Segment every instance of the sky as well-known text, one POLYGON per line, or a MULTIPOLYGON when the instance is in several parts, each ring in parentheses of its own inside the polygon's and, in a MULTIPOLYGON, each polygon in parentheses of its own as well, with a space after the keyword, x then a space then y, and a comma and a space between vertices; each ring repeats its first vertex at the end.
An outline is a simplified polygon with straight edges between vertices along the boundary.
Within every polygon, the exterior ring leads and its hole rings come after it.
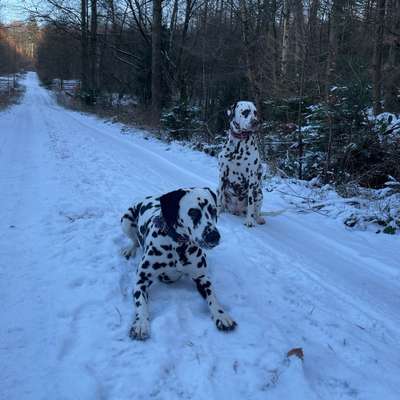
POLYGON ((27 18, 27 13, 23 10, 24 2, 23 0, 0 0, 0 21, 4 23, 8 23, 15 20, 19 20, 27 18))

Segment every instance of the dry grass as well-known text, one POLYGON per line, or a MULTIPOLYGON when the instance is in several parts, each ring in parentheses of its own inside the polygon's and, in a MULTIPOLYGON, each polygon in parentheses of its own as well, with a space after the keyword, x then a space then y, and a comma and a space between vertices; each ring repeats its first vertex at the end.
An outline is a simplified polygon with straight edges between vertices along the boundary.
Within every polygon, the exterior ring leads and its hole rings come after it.
POLYGON ((150 112, 149 108, 129 105, 130 106, 108 107, 101 104, 87 105, 82 102, 79 98, 67 95, 63 92, 56 92, 57 102, 63 106, 77 111, 96 115, 101 118, 111 120, 112 122, 119 123, 129 126, 147 130, 152 132, 157 135, 157 130, 151 123, 150 112))
POLYGON ((15 104, 18 104, 23 96, 26 88, 17 84, 17 87, 11 90, 10 92, 6 91, 0 91, 0 111, 5 109, 15 104))

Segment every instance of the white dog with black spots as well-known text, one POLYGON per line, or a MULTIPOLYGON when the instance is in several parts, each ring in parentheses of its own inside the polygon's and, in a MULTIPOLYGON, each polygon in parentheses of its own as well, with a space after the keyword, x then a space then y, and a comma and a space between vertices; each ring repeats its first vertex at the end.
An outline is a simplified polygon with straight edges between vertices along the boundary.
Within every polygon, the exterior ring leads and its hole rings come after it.
POLYGON ((133 295, 136 308, 134 321, 129 333, 132 339, 143 340, 149 337, 150 331, 148 304, 149 288, 157 279, 165 283, 172 283, 184 275, 189 276, 195 283, 198 291, 206 301, 216 326, 220 330, 227 331, 235 329, 236 323, 223 309, 216 297, 207 270, 207 261, 203 248, 212 248, 218 245, 220 240, 220 234, 216 227, 217 217, 216 196, 214 192, 207 188, 196 188, 192 189, 180 189, 157 197, 150 196, 130 207, 121 220, 123 232, 132 240, 132 245, 123 251, 124 256, 128 258, 134 256, 139 245, 143 250, 143 255, 137 270, 137 276, 133 295))
POLYGON ((265 220, 261 215, 261 210, 263 198, 262 187, 262 165, 255 135, 258 125, 258 120, 256 107, 252 102, 246 101, 239 101, 228 110, 228 116, 230 119, 230 124, 228 132, 228 139, 219 156, 219 185, 217 193, 218 199, 218 212, 227 211, 235 215, 245 215, 245 226, 252 227, 258 224, 264 224, 265 220))

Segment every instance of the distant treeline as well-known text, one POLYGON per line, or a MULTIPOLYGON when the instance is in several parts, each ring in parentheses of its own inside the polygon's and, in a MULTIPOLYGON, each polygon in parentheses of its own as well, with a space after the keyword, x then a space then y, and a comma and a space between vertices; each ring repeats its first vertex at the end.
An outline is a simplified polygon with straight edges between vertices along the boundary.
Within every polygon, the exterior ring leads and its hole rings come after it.
POLYGON ((0 75, 15 74, 23 69, 27 69, 35 67, 33 62, 36 52, 36 45, 38 42, 38 38, 39 28, 35 22, 17 22, 7 25, 0 25, 0 75))
POLYGON ((225 109, 237 99, 250 99, 256 103, 265 122, 262 136, 264 157, 273 157, 279 153, 278 168, 304 179, 319 175, 325 181, 351 180, 362 175, 362 184, 380 185, 391 174, 398 174, 398 152, 393 150, 397 139, 381 138, 391 126, 389 121, 377 124, 373 117, 384 112, 400 113, 400 0, 165 0, 83 0, 74 8, 69 1, 46 0, 40 10, 32 10, 32 16, 46 22, 41 29, 37 55, 37 69, 43 81, 50 81, 54 78, 81 80, 81 96, 87 103, 94 102, 105 93, 133 96, 139 107, 151 110, 151 122, 156 126, 163 122, 166 128, 173 126, 177 136, 190 137, 193 131, 203 131, 208 141, 213 141, 213 134, 221 132, 226 123, 225 109))

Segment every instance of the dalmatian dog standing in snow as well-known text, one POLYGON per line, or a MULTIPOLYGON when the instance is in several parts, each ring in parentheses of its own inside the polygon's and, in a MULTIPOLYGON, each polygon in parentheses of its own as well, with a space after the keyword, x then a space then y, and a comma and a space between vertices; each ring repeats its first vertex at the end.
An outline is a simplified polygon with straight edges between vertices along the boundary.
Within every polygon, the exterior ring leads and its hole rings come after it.
POLYGON ((129 333, 132 339, 143 340, 149 336, 148 290, 156 279, 166 283, 172 283, 184 275, 189 276, 194 282, 200 294, 206 301, 217 328, 223 331, 233 330, 236 325, 235 321, 225 312, 217 300, 207 270, 207 262, 203 248, 212 248, 218 245, 220 240, 220 235, 216 225, 217 219, 216 196, 214 192, 207 188, 196 188, 192 189, 181 189, 156 197, 150 196, 135 204, 123 215, 121 222, 123 231, 132 241, 132 245, 123 251, 123 255, 127 258, 134 256, 139 245, 143 250, 143 255, 137 270, 136 283, 133 293, 136 309, 134 321, 129 333))
POLYGON ((228 110, 228 117, 230 117, 230 126, 228 131, 229 137, 219 156, 219 185, 217 194, 218 198, 218 212, 227 211, 235 215, 246 215, 245 226, 252 227, 258 224, 264 224, 265 220, 261 215, 261 209, 263 198, 261 183, 262 177, 262 166, 255 135, 258 124, 257 111, 255 106, 252 102, 246 101, 239 101, 228 110))

